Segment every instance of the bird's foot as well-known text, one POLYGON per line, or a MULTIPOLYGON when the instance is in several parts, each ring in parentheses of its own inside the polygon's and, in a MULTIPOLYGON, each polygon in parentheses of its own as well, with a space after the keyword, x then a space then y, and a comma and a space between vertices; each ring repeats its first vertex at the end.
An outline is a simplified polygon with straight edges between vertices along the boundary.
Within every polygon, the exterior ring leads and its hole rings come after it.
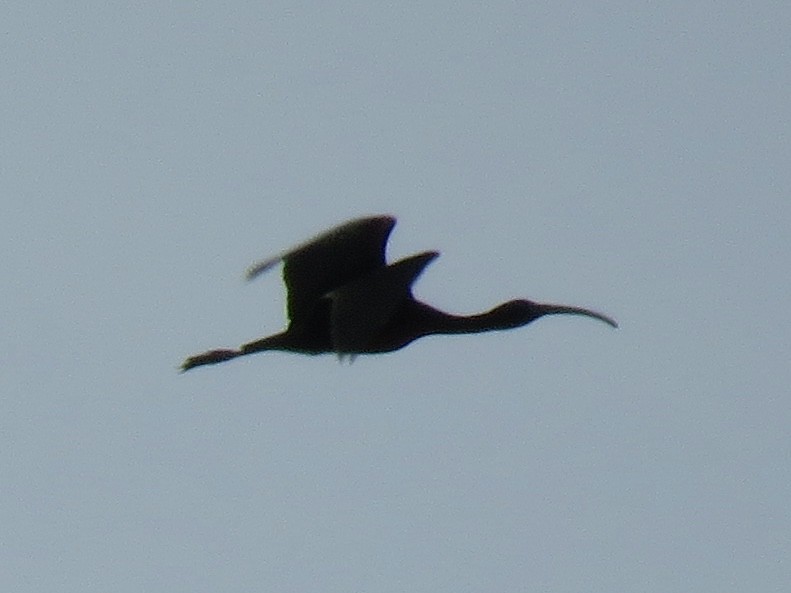
POLYGON ((241 352, 237 350, 221 349, 209 351, 187 358, 181 366, 180 369, 182 373, 195 367, 205 365, 223 362, 239 356, 241 352))

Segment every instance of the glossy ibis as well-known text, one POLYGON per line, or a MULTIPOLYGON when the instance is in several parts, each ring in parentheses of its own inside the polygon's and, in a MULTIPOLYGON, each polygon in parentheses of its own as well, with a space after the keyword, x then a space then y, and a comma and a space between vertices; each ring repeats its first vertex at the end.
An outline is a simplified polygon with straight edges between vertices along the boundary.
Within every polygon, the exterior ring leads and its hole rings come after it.
POLYGON ((415 299, 411 290, 412 285, 424 269, 439 253, 430 250, 387 265, 385 258, 385 246, 396 219, 387 215, 352 220, 332 229, 297 247, 254 265, 247 272, 248 280, 256 277, 282 261, 284 281, 287 289, 287 310, 289 322, 286 331, 242 345, 239 349, 212 350, 189 358, 181 366, 182 372, 201 365, 218 363, 240 356, 268 350, 279 350, 310 354, 335 353, 341 356, 395 351, 424 336, 435 334, 463 334, 517 328, 545 315, 570 314, 589 316, 617 328, 616 322, 608 316, 585 308, 520 300, 509 301, 481 314, 462 316, 445 313, 415 299))

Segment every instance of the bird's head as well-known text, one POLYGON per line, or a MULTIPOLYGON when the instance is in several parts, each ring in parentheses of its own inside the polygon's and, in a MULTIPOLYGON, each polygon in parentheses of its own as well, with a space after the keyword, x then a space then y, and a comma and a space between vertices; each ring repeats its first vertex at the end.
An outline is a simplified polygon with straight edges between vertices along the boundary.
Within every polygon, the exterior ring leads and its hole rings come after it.
POLYGON ((489 313, 490 317, 496 321, 500 328, 507 329, 523 326, 545 315, 568 314, 588 316, 602 321, 613 327, 618 327, 617 323, 611 318, 601 313, 588 309, 579 307, 553 304, 539 303, 524 299, 517 299, 505 303, 495 308, 489 313))

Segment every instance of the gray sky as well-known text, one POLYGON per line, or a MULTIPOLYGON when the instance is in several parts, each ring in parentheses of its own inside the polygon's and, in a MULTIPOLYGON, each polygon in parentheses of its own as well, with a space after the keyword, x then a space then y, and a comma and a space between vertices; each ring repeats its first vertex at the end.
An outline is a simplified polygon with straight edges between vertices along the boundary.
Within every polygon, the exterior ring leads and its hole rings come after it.
POLYGON ((21 2, 0 12, 0 181, 2 185, 0 319, 3 361, 0 377, 0 588, 4 591, 145 592, 555 592, 784 591, 791 580, 791 333, 790 81, 791 9, 786 2, 726 3, 388 3, 344 2, 137 3, 130 5, 21 2), (516 296, 600 308, 622 322, 619 331, 583 318, 548 318, 513 332, 424 339, 399 352, 340 365, 334 358, 268 353, 181 375, 175 370, 186 355, 271 334, 283 327, 283 292, 277 273, 245 285, 244 267, 350 217, 383 212, 400 217, 388 251, 393 259, 430 248, 443 251, 415 287, 419 297, 455 313, 475 312, 516 296))

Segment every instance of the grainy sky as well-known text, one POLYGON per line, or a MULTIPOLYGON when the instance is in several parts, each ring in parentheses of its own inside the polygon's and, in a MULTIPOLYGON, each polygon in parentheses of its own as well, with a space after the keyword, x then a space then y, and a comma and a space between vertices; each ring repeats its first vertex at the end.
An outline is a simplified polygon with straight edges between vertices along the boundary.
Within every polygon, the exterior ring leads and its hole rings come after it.
POLYGON ((791 581, 791 264, 790 8, 787 2, 485 2, 274 2, 17 3, 0 8, 0 188, 2 193, 0 315, 3 362, 0 374, 0 590, 18 592, 470 592, 497 591, 594 592, 785 591, 791 581), (549 318, 512 332, 424 339, 397 353, 339 364, 335 358, 269 353, 179 375, 175 370, 186 355, 275 333, 284 323, 282 286, 276 273, 245 285, 244 267, 349 217, 388 212, 400 217, 388 251, 393 259, 432 248, 443 252, 416 284, 417 296, 454 313, 476 312, 517 296, 600 308, 622 322, 619 331, 584 318, 549 318))

